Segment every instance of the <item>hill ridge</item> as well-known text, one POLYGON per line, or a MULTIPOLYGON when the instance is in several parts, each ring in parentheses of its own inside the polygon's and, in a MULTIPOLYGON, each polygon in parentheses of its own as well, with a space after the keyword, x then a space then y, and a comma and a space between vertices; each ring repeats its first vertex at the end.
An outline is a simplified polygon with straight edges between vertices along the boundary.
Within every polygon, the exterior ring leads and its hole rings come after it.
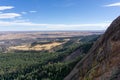
POLYGON ((106 31, 97 41, 93 46, 85 57, 79 62, 78 63, 71 72, 64 80, 111 80, 109 79, 115 80, 119 80, 120 78, 120 74, 118 74, 120 69, 120 48, 119 50, 120 44, 120 16, 114 20, 110 25, 106 31))

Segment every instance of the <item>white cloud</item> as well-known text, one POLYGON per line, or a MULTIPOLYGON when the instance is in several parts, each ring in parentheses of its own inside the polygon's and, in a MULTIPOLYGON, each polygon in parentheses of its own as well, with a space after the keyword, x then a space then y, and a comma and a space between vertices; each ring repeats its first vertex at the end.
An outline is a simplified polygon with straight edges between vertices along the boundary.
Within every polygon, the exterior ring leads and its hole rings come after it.
POLYGON ((0 27, 7 27, 5 28, 9 27, 13 28, 14 27, 20 28, 22 26, 23 27, 24 26, 26 28, 31 29, 29 28, 30 26, 33 30, 34 27, 34 30, 102 30, 106 29, 109 25, 109 23, 105 23, 93 24, 77 24, 73 25, 67 24, 41 24, 29 22, 27 22, 23 20, 24 21, 13 21, 9 22, 5 21, 0 21, 0 27))
POLYGON ((1 13, 0 15, 0 19, 7 19, 11 18, 20 17, 21 15, 17 13, 1 13))
POLYGON ((0 21, 0 27, 5 26, 9 26, 7 27, 12 26, 27 26, 25 27, 30 26, 35 26, 33 27, 37 26, 35 27, 40 26, 46 26, 48 24, 38 24, 30 22, 27 22, 23 20, 17 21, 19 20, 15 21, 0 21))
POLYGON ((0 10, 5 10, 15 8, 12 6, 0 6, 0 10))
POLYGON ((20 12, 23 14, 27 14, 27 12, 20 12))
POLYGON ((28 11, 31 13, 36 13, 38 11, 28 11))
MULTIPOLYGON (((9 19, 19 17, 23 15, 16 13, 8 13, 0 12, 0 19, 9 19)), ((15 8, 12 6, 0 6, 0 11, 11 9, 15 8)))
POLYGON ((120 7, 120 2, 116 2, 118 3, 114 3, 106 5, 104 6, 106 7, 120 7))
POLYGON ((25 20, 21 19, 17 19, 19 20, 13 20, 12 22, 18 23, 22 23, 29 22, 29 19, 23 19, 25 20))
POLYGON ((78 24, 72 25, 68 24, 70 25, 64 24, 47 24, 48 29, 51 30, 102 30, 106 29, 109 25, 109 23, 101 23, 95 24, 97 23, 93 24, 95 23, 91 24, 78 24))
POLYGON ((36 13, 38 11, 30 11, 26 12, 24 11, 20 13, 24 14, 31 13, 36 13))

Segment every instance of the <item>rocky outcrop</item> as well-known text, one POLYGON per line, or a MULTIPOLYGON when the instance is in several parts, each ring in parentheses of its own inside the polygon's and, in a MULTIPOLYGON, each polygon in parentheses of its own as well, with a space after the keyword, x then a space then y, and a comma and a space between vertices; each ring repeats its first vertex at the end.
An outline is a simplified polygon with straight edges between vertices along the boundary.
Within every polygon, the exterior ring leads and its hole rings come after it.
POLYGON ((75 60, 77 58, 82 55, 83 55, 82 52, 82 50, 80 49, 78 49, 72 53, 65 58, 64 61, 64 62, 71 61, 75 60))
POLYGON ((107 30, 98 40, 93 46, 87 55, 77 64, 71 72, 64 80, 120 80, 120 16, 116 19, 115 19, 107 30))

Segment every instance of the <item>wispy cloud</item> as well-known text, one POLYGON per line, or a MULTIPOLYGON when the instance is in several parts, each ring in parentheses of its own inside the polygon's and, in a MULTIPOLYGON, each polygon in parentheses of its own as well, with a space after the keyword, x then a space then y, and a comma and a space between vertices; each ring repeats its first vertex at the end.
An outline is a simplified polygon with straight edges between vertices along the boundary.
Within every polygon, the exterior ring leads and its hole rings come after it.
POLYGON ((5 26, 3 27, 7 26, 5 27, 16 26, 20 26, 18 27, 23 26, 29 27, 32 26, 36 27, 35 26, 37 27, 40 26, 46 26, 48 24, 40 24, 29 22, 27 22, 23 20, 19 21, 0 21, 0 27, 1 27, 5 26))
POLYGON ((0 12, 1 10, 0 15, 0 19, 9 19, 19 17, 21 16, 21 14, 15 13, 5 13, 1 11, 12 9, 15 7, 13 6, 0 6, 0 12))
POLYGON ((106 7, 120 7, 120 2, 117 2, 115 3, 104 5, 106 7))
POLYGON ((13 6, 0 6, 0 10, 3 11, 1 10, 6 10, 14 8, 13 6))
POLYGON ((48 29, 53 30, 102 30, 106 29, 109 25, 109 23, 94 23, 90 24, 86 23, 88 24, 73 24, 75 25, 71 24, 47 24, 48 29))
POLYGON ((21 12, 23 14, 27 14, 27 12, 23 12, 25 11, 21 12))
POLYGON ((39 30, 102 30, 106 29, 109 25, 109 23, 102 23, 88 24, 74 24, 76 25, 70 24, 41 24, 37 23, 27 22, 23 20, 24 21, 10 21, 12 22, 4 21, 0 21, 0 27, 4 27, 2 26, 6 27, 4 26, 8 27, 12 27, 10 28, 18 26, 16 27, 19 28, 22 26, 23 28, 23 25, 26 29, 28 27, 29 30, 29 27, 34 27, 34 29, 38 30, 39 27, 39 30))
POLYGON ((32 13, 36 13, 38 11, 24 11, 22 12, 21 13, 21 14, 25 14, 32 13))
POLYGON ((31 13, 36 13, 38 11, 28 11, 31 13))
POLYGON ((7 19, 11 18, 20 17, 21 15, 17 13, 1 13, 0 15, 0 19, 7 19))

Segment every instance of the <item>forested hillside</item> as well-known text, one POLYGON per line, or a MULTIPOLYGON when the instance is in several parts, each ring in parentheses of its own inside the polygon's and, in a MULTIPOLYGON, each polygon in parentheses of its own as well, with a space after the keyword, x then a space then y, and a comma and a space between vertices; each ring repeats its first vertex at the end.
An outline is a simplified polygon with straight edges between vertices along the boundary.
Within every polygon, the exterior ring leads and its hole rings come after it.
MULTIPOLYGON (((63 80, 65 76, 69 74, 70 70, 71 71, 78 61, 82 59, 86 54, 90 48, 93 44, 95 40, 100 36, 97 35, 91 35, 93 36, 80 37, 82 38, 77 37, 73 37, 68 40, 68 41, 63 44, 59 45, 55 47, 51 50, 47 51, 48 50, 40 51, 18 51, 3 53, 0 54, 0 80, 35 80, 63 80), (80 53, 73 53, 75 54, 79 54, 79 56, 74 56, 74 59, 68 60, 65 61, 66 58, 78 49, 80 49, 80 53)), ((40 43, 34 43, 34 45, 38 44, 40 43)), ((63 39, 61 39, 59 40, 63 41, 63 39)))

